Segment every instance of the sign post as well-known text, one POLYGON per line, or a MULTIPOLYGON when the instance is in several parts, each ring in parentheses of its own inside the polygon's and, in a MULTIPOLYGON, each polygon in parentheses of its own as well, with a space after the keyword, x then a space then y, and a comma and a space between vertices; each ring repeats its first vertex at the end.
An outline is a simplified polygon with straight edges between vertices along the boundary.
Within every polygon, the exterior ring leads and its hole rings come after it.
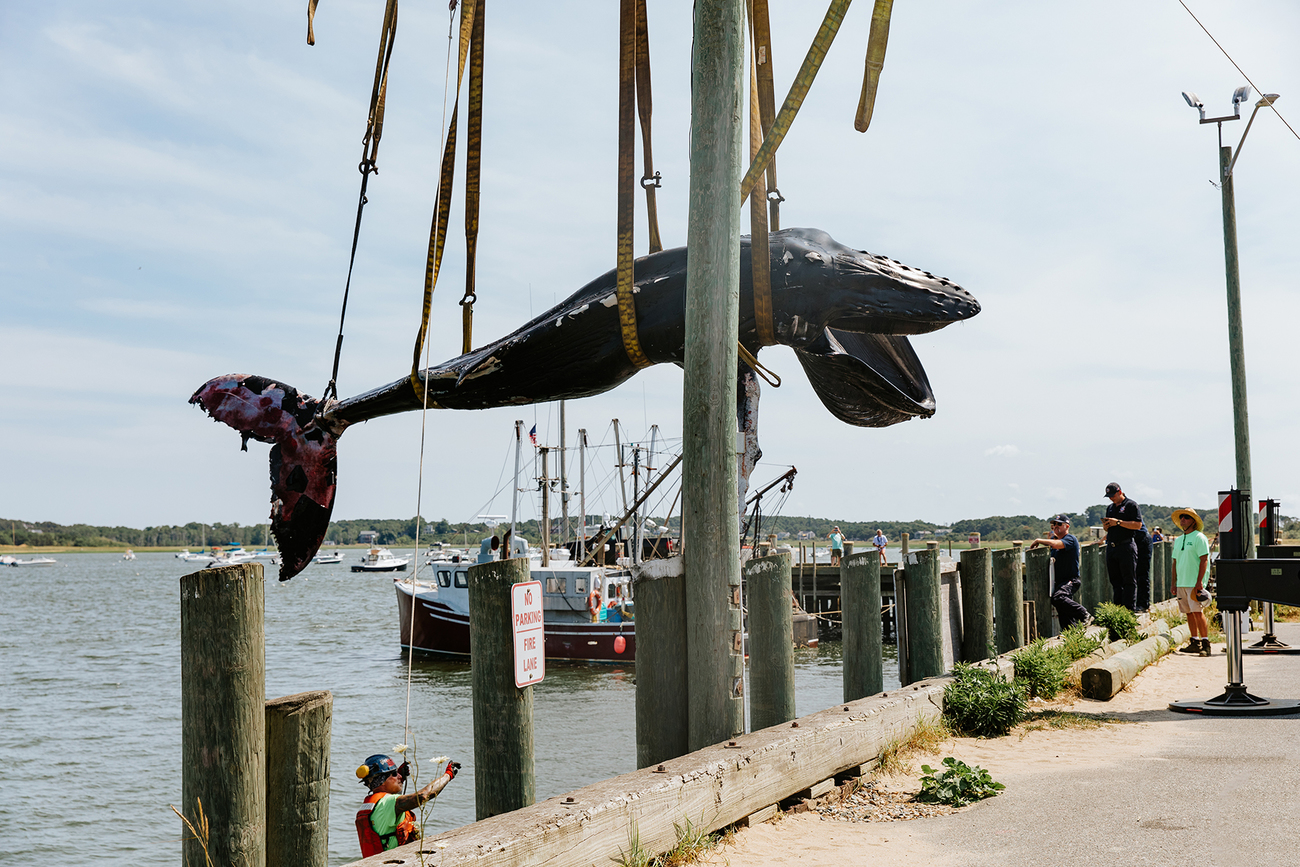
POLYGON ((545 672, 543 611, 542 602, 542 585, 540 581, 530 581, 511 585, 511 615, 514 655, 515 686, 521 688, 542 682, 545 672))

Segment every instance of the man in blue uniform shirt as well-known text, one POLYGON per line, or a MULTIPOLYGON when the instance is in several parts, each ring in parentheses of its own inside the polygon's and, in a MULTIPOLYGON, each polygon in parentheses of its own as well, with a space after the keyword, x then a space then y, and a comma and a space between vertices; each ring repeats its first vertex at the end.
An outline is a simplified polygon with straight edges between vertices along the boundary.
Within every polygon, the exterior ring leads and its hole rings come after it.
POLYGON ((1137 589, 1136 578, 1138 554, 1136 536, 1142 529, 1143 522, 1137 503, 1126 496, 1118 482, 1111 482, 1106 486, 1105 495, 1111 503, 1106 510, 1103 525, 1107 533, 1106 540, 1107 568, 1113 592, 1113 603, 1136 611, 1137 604, 1136 593, 1137 589))
POLYGON ((1051 549, 1052 588, 1051 601, 1056 611, 1061 632, 1076 623, 1085 622, 1089 615, 1086 609, 1073 597, 1081 585, 1079 568, 1080 560, 1080 548, 1076 537, 1069 533, 1070 525, 1068 515, 1059 514, 1049 519, 1050 537, 1037 539, 1029 545, 1030 549, 1043 545, 1051 549))

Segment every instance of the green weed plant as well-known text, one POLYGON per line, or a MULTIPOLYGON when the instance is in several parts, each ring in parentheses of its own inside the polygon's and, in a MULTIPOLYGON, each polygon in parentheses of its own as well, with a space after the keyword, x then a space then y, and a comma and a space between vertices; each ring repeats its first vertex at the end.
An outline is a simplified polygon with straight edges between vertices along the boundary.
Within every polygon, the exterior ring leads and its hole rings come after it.
POLYGON ((1073 661, 1063 645, 1048 647, 1045 639, 1039 639, 1011 655, 1014 668, 1014 681, 1022 687, 1030 697, 1052 699, 1065 687, 1069 668, 1073 661))
POLYGON ((1138 622, 1135 614, 1125 607, 1111 603, 1102 603, 1093 612, 1094 622, 1098 625, 1108 629, 1110 639, 1114 641, 1123 640, 1131 645, 1143 640, 1138 631, 1138 622))
POLYGON ((1102 642, 1088 634, 1084 623, 1076 623, 1062 632, 1060 636, 1062 646, 1072 661, 1085 658, 1101 647, 1102 642))
POLYGON ((997 795, 1006 786, 993 780, 988 771, 978 766, 972 767, 950 755, 941 761, 947 770, 937 774, 936 769, 926 765, 921 766, 925 776, 921 778, 922 789, 915 799, 922 802, 947 804, 956 807, 962 807, 980 800, 997 795))
POLYGON ((1008 680, 999 673, 960 662, 954 669, 954 680, 944 688, 944 713, 953 729, 963 734, 976 737, 999 737, 1005 735, 1024 718, 1027 708, 1027 700, 1022 687, 1008 680))

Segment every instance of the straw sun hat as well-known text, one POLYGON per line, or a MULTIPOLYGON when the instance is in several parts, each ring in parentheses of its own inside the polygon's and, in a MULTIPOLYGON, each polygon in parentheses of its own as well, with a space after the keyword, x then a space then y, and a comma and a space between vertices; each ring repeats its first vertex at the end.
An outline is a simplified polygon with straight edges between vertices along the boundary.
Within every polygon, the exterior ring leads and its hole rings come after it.
POLYGON ((1204 527, 1203 521, 1199 514, 1194 510, 1187 508, 1181 508, 1173 511, 1172 516, 1172 520, 1181 527, 1181 524, 1178 523, 1184 515, 1191 517, 1195 524, 1195 529, 1200 532, 1204 527))

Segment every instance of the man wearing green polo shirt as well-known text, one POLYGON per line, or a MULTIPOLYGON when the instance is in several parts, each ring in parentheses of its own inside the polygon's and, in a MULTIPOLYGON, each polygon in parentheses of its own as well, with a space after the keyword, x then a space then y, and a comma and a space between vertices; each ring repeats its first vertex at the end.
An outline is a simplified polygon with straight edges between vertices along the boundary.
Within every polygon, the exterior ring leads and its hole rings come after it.
POLYGON ((1172 517, 1184 532, 1173 543, 1173 557, 1170 593, 1178 598, 1179 610, 1187 616, 1190 635, 1189 644, 1178 651, 1208 657, 1210 653, 1207 620, 1202 609, 1202 596, 1209 598, 1203 589, 1209 558, 1209 543, 1202 532, 1203 522, 1198 513, 1192 509, 1182 508, 1174 511, 1172 517))

